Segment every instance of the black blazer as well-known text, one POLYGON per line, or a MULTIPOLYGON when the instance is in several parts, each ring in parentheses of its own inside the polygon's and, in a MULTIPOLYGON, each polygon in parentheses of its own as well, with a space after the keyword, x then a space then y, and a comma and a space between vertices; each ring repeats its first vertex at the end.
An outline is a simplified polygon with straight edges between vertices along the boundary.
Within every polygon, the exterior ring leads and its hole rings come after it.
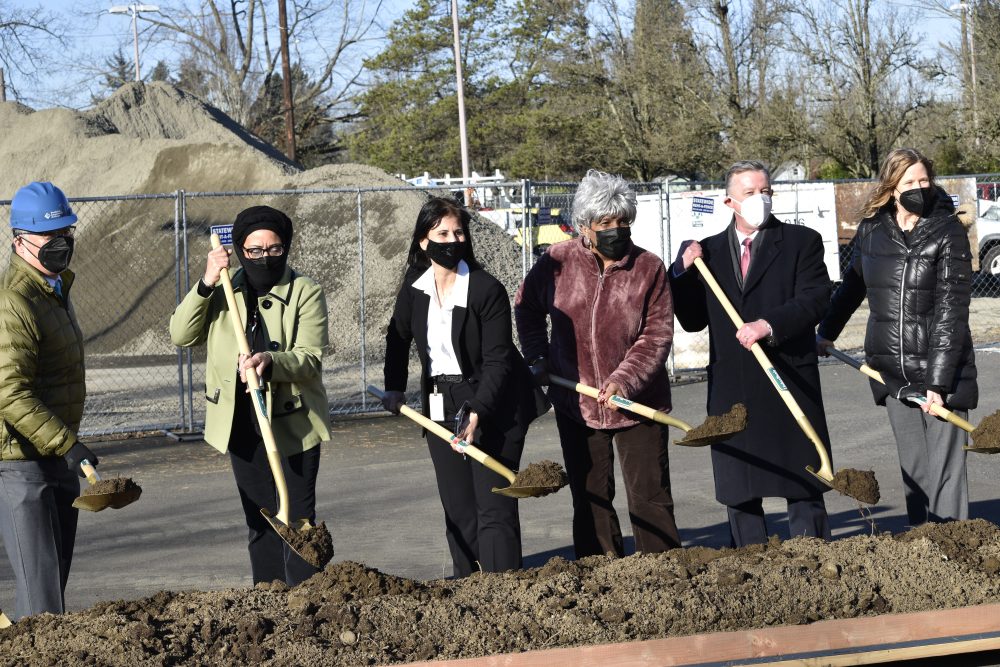
MULTIPOLYGON (((718 501, 733 506, 757 497, 806 498, 829 490, 805 471, 806 464, 818 469, 820 460, 811 442, 805 437, 753 354, 737 343, 734 324, 694 267, 680 276, 671 276, 675 313, 685 331, 699 331, 709 326, 708 414, 719 415, 741 401, 748 409, 748 426, 744 432, 711 448, 718 501)), ((751 260, 746 280, 741 282, 733 226, 701 242, 706 264, 744 321, 768 320, 774 335, 761 341, 767 356, 830 451, 815 348, 815 327, 829 304, 830 282, 823 259, 823 243, 818 233, 806 227, 782 223, 772 216, 762 227, 751 248, 751 260)))
MULTIPOLYGON (((484 427, 490 425, 504 431, 516 425, 521 427, 521 436, 533 419, 547 411, 549 406, 543 392, 535 386, 529 369, 513 342, 510 300, 504 286, 482 268, 470 268, 467 307, 454 309, 452 324, 452 341, 464 377, 472 390, 468 400, 470 407, 477 412, 484 427)), ((421 380, 421 398, 424 414, 429 415, 428 396, 431 390, 427 344, 427 315, 430 296, 412 285, 426 269, 410 268, 404 278, 387 331, 384 376, 386 390, 406 391, 410 344, 415 341, 422 367, 421 380)))

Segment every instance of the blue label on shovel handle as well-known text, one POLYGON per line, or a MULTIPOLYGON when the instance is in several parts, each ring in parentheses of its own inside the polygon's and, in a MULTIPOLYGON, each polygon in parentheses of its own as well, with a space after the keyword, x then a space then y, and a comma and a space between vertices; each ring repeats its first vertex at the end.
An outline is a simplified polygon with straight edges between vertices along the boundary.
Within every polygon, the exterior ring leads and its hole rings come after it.
POLYGON ((782 380, 777 371, 773 367, 769 367, 767 371, 771 378, 774 383, 780 391, 788 391, 787 387, 782 380))
POLYGON ((611 402, 621 407, 628 408, 634 403, 630 400, 616 395, 612 395, 611 402))
POLYGON ((263 390, 254 390, 251 392, 258 405, 260 409, 260 413, 266 418, 268 417, 265 398, 263 390))

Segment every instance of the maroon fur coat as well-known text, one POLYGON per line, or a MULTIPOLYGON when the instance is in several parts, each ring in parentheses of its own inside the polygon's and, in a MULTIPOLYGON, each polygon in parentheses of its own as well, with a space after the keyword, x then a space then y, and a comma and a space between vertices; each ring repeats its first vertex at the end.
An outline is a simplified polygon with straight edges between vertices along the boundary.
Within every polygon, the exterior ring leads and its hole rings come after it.
MULTIPOLYGON (((536 262, 517 292, 514 311, 517 329, 524 357, 530 361, 546 355, 551 373, 598 389, 610 382, 618 383, 625 398, 665 411, 671 408, 669 381, 665 366, 673 337, 673 303, 665 267, 658 256, 634 245, 628 255, 601 273, 596 256, 578 238, 553 245, 536 262), (547 332, 546 317, 551 320, 551 341, 547 332)), ((600 406, 595 399, 555 386, 549 386, 549 399, 555 408, 592 428, 611 429, 628 427, 639 423, 635 415, 625 411, 615 412, 600 406)))

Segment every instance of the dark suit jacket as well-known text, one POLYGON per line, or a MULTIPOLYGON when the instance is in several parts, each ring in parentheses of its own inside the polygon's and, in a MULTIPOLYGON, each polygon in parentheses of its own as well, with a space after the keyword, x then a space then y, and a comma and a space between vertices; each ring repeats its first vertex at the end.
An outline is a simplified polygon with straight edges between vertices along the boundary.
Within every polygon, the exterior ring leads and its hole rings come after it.
MULTIPOLYGON (((542 391, 535 386, 530 371, 513 342, 510 300, 504 286, 482 268, 473 268, 469 274, 467 308, 454 308, 452 324, 452 341, 466 382, 462 386, 467 395, 461 396, 480 417, 480 427, 505 433, 507 438, 523 437, 531 421, 548 410, 549 405, 542 391)), ((415 341, 422 367, 421 394, 423 413, 429 415, 428 398, 431 388, 427 350, 427 315, 430 296, 412 285, 425 270, 411 268, 404 278, 387 332, 384 374, 386 390, 406 391, 410 344, 415 341)))
MULTIPOLYGON (((721 414, 740 401, 748 408, 748 427, 743 433, 713 447, 712 453, 717 500, 730 506, 759 497, 805 498, 829 489, 804 470, 806 465, 819 468, 819 458, 810 440, 803 433, 754 356, 736 341, 734 324, 694 267, 680 276, 671 276, 676 316, 686 331, 710 330, 710 359, 708 369, 708 413, 721 414)), ((830 282, 824 262, 821 236, 807 227, 784 224, 772 216, 761 228, 752 245, 751 261, 744 285, 740 277, 734 223, 724 231, 701 242, 705 262, 744 321, 763 319, 771 324, 774 336, 761 342, 767 356, 830 451, 815 350, 815 328, 829 305, 830 282)))

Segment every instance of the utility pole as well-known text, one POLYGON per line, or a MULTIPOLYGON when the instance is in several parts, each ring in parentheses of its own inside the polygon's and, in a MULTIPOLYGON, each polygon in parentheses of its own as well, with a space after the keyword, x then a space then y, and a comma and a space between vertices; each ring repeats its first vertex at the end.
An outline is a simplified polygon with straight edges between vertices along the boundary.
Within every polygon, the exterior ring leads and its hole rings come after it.
POLYGON ((459 120, 460 143, 465 205, 470 206, 472 202, 472 190, 469 186, 470 175, 464 99, 464 89, 459 32, 458 5, 457 0, 451 0, 454 44, 454 54, 456 77, 459 120))
POLYGON ((140 81, 140 68, 137 25, 138 15, 142 12, 159 12, 159 7, 155 5, 148 5, 133 3, 126 6, 114 6, 109 9, 107 13, 116 14, 131 14, 134 44, 135 81, 140 81))
POLYGON ((6 91, 4 73, 4 69, 0 67, 0 102, 6 102, 6 91))
POLYGON ((280 37, 280 49, 282 60, 283 94, 285 117, 287 154, 290 160, 296 161, 296 152, 294 128, 295 129, 293 100, 292 96, 290 60, 289 56, 286 0, 278 0, 278 6, 280 37))

